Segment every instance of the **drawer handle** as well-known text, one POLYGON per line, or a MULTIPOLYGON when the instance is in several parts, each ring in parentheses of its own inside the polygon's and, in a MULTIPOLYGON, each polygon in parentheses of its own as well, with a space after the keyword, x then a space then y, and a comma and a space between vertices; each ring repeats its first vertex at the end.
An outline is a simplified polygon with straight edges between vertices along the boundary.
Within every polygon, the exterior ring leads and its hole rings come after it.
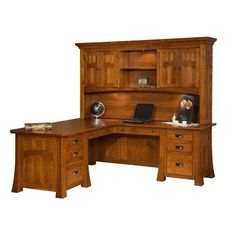
POLYGON ((179 150, 183 150, 185 148, 181 145, 176 145, 176 149, 179 150))
POLYGON ((73 152, 72 154, 73 158, 76 158, 78 156, 79 152, 73 152))
POLYGON ((175 134, 175 137, 178 138, 183 138, 183 134, 175 134))
POLYGON ((180 162, 176 163, 176 166, 179 167, 183 167, 185 165, 182 163, 178 163, 180 162))
POLYGON ((79 172, 80 171, 76 170, 72 172, 73 175, 77 175, 79 172))
POLYGON ((78 139, 73 139, 72 142, 73 144, 77 144, 78 143, 78 139))

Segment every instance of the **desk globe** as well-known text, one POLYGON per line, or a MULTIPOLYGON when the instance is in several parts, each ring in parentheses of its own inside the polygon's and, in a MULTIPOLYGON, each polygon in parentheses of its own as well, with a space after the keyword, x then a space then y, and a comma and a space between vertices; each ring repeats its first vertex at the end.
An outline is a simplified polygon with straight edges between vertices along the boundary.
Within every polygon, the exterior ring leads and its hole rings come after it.
POLYGON ((95 123, 99 123, 99 121, 98 117, 102 116, 103 115, 105 111, 105 107, 103 103, 101 102, 97 102, 93 103, 90 107, 90 111, 92 115, 93 118, 95 118, 95 123))

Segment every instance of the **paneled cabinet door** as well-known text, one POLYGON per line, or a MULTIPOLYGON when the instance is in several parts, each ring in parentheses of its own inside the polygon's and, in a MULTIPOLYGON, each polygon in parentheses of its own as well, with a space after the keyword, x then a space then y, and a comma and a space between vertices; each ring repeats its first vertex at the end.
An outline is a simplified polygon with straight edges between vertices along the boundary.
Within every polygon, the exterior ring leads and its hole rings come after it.
POLYGON ((177 71, 178 57, 179 50, 177 49, 163 49, 165 50, 160 50, 160 59, 159 78, 159 87, 175 87, 178 75, 177 71))
POLYGON ((105 52, 90 52, 86 53, 84 58, 85 64, 84 82, 85 86, 96 87, 101 87, 105 86, 114 87, 118 86, 118 57, 117 52, 113 51, 107 51, 105 52))
POLYGON ((102 80, 102 85, 110 87, 117 87, 118 85, 118 57, 117 53, 118 52, 109 51, 101 53, 101 65, 100 76, 102 80))
POLYGON ((98 69, 98 53, 96 52, 89 52, 84 55, 84 85, 87 86, 99 86, 101 82, 100 80, 99 82, 98 69))
POLYGON ((199 48, 189 48, 185 49, 180 49, 179 52, 179 72, 178 83, 179 87, 191 87, 191 88, 195 87, 199 87, 199 82, 200 78, 199 73, 200 73, 199 64, 199 48))
POLYGON ((188 48, 184 49, 166 49, 160 50, 159 81, 159 87, 183 87, 194 88, 199 87, 199 75, 200 71, 199 66, 200 57, 199 48, 188 48))

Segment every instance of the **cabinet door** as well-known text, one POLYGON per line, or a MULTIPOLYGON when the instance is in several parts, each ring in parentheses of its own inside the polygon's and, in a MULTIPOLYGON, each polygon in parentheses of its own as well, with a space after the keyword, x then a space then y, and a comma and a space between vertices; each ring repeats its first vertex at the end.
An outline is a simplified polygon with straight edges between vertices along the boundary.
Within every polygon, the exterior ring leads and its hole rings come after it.
POLYGON ((87 86, 97 86, 101 85, 101 81, 99 80, 98 73, 98 53, 96 52, 86 52, 84 56, 84 85, 87 86))
POLYGON ((117 52, 112 51, 108 51, 100 54, 101 56, 101 69, 98 71, 100 72, 99 74, 103 86, 113 87, 117 87, 118 85, 118 56, 117 52))
POLYGON ((162 87, 175 87, 178 75, 177 65, 178 61, 178 49, 163 49, 165 50, 160 50, 160 58, 159 77, 159 86, 162 87))
POLYGON ((180 49, 179 52, 179 76, 178 83, 179 87, 199 87, 199 48, 190 48, 185 49, 180 49))

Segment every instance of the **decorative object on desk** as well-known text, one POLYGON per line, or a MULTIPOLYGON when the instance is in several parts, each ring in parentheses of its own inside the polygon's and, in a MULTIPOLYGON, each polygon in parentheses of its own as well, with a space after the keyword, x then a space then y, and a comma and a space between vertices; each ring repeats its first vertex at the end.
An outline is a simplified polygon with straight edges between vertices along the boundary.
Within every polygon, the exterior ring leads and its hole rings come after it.
POLYGON ((52 128, 52 123, 48 122, 44 122, 42 123, 25 123, 25 130, 30 131, 42 131, 51 130, 52 128))
POLYGON ((180 104, 180 108, 178 114, 178 119, 181 124, 184 121, 186 121, 187 124, 190 124, 192 120, 192 116, 194 103, 194 98, 193 96, 185 95, 181 97, 180 104))
POLYGON ((174 124, 178 124, 179 122, 180 121, 176 120, 176 115, 175 112, 172 118, 172 123, 174 124))
POLYGON ((101 102, 97 102, 93 103, 90 107, 90 111, 92 115, 93 118, 95 118, 95 123, 99 123, 99 121, 98 117, 102 116, 103 115, 105 111, 105 107, 103 103, 101 102))
POLYGON ((188 124, 185 122, 179 123, 176 119, 177 122, 174 123, 169 121, 167 122, 162 122, 163 124, 172 125, 174 127, 194 127, 199 125, 199 123, 192 123, 188 124))

